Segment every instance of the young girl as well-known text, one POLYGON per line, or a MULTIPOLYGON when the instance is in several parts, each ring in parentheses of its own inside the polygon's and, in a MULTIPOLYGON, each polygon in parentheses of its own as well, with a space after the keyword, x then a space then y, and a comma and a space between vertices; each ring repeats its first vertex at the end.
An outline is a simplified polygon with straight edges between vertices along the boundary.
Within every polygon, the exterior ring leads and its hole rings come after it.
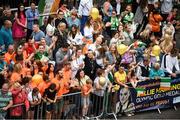
POLYGON ((47 105, 46 114, 46 119, 48 119, 48 120, 52 118, 52 113, 54 110, 54 103, 55 103, 57 98, 56 97, 56 92, 57 94, 56 88, 56 84, 52 83, 47 89, 45 89, 44 97, 47 105))
POLYGON ((92 81, 89 79, 87 80, 85 85, 83 85, 81 91, 82 89, 82 115, 83 117, 87 115, 88 109, 90 102, 90 96, 89 98, 91 91, 92 93, 92 81))
POLYGON ((34 119, 34 115, 35 107, 37 107, 37 104, 38 106, 41 102, 41 97, 42 99, 40 92, 39 94, 39 90, 36 86, 28 95, 28 99, 30 103, 30 108, 28 112, 28 119, 34 119))

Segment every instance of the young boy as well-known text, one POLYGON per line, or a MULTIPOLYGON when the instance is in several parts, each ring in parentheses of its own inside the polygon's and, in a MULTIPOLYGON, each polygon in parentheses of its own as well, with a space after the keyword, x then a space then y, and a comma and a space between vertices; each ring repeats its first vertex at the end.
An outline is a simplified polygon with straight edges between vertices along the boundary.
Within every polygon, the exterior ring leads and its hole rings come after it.
POLYGON ((85 117, 83 116, 87 115, 88 109, 90 102, 90 97, 89 99, 90 94, 92 91, 92 80, 88 79, 86 82, 86 84, 82 86, 82 90, 81 88, 82 94, 82 116, 85 117))

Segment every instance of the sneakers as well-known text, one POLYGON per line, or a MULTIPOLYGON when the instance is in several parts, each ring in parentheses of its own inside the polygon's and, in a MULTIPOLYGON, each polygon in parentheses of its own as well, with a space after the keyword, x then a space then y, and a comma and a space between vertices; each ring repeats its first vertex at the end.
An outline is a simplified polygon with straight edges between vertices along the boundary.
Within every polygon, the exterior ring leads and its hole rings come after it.
POLYGON ((86 116, 82 116, 81 120, 89 120, 90 118, 86 116))
POLYGON ((134 115, 134 113, 127 113, 126 116, 130 117, 134 115))

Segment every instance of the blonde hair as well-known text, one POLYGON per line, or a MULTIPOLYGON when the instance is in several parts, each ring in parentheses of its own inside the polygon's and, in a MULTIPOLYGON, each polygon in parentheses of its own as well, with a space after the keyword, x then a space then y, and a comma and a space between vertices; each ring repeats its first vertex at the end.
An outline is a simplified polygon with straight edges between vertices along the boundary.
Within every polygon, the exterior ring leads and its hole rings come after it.
POLYGON ((171 35, 167 34, 165 34, 162 39, 163 40, 160 45, 161 47, 164 52, 170 52, 173 46, 173 39, 171 35))
POLYGON ((22 69, 22 65, 19 63, 18 63, 14 65, 14 72, 20 73, 22 69))
POLYGON ((172 35, 173 31, 169 26, 166 30, 165 28, 165 34, 172 35))
POLYGON ((17 88, 21 87, 20 83, 19 82, 15 82, 11 87, 13 88, 17 88))
POLYGON ((141 37, 147 39, 150 35, 151 29, 149 25, 147 25, 145 29, 143 29, 145 30, 141 32, 140 35, 141 37))

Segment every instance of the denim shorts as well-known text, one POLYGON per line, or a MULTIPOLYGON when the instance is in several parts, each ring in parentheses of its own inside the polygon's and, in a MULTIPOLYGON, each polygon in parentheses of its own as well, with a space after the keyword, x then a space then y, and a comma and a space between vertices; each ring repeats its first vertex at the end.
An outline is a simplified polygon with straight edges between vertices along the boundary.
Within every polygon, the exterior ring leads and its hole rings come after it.
POLYGON ((89 96, 87 97, 82 96, 81 98, 81 102, 82 106, 87 106, 85 107, 89 106, 90 102, 90 100, 89 96))
POLYGON ((48 104, 46 107, 46 111, 53 111, 55 107, 54 108, 54 103, 50 103, 52 104, 48 104))

